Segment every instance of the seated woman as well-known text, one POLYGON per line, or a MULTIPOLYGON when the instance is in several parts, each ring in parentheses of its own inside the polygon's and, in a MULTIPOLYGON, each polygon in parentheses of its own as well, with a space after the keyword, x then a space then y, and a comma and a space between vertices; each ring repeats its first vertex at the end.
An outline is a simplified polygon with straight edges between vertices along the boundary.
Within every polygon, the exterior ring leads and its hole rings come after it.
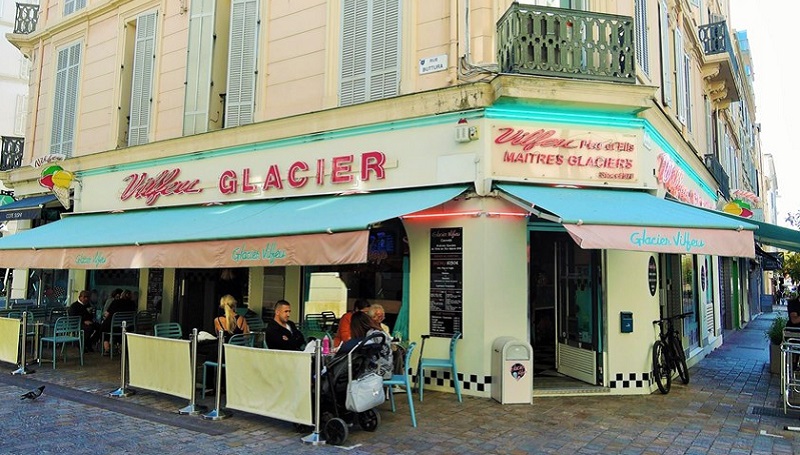
POLYGON ((375 334, 383 334, 383 337, 376 337, 367 341, 367 344, 378 343, 383 338, 383 345, 376 359, 374 359, 376 373, 380 375, 385 379, 391 379, 393 372, 393 358, 391 346, 391 337, 384 333, 378 324, 364 312, 357 312, 353 314, 351 321, 351 328, 352 338, 343 344, 337 352, 337 356, 345 355, 351 351, 357 344, 375 334))
POLYGON ((224 315, 214 319, 215 336, 222 329, 225 342, 227 343, 231 336, 238 334, 246 334, 250 333, 249 327, 246 320, 243 316, 239 316, 236 312, 237 300, 232 296, 228 294, 222 297, 219 306, 224 310, 224 315))

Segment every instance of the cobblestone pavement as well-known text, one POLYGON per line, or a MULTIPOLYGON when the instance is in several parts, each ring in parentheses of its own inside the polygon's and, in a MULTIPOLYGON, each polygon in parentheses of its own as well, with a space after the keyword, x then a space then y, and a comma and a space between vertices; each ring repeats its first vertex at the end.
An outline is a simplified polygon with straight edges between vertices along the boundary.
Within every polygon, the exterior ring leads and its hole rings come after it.
MULTIPOLYGON (((545 453, 606 454, 800 454, 800 433, 784 430, 787 425, 800 425, 795 411, 785 416, 782 410, 778 377, 769 373, 767 342, 763 334, 776 313, 766 313, 751 321, 745 330, 725 334, 725 344, 691 369, 692 376, 690 385, 675 384, 668 395, 655 394, 635 397, 595 396, 534 398, 534 405, 501 405, 491 399, 466 397, 460 405, 452 394, 429 392, 424 402, 415 401, 419 428, 411 428, 407 405, 399 394, 398 413, 392 413, 388 403, 381 407, 382 422, 376 432, 369 433, 354 427, 344 447, 306 445, 299 440, 308 433, 296 433, 293 424, 237 411, 228 419, 212 422, 196 416, 177 415, 177 410, 187 405, 186 400, 142 390, 127 398, 109 398, 105 395, 119 387, 119 362, 93 354, 87 355, 85 367, 79 367, 74 355, 55 371, 46 364, 27 376, 0 374, 0 453, 135 454, 343 453, 510 454, 545 453), (43 395, 34 401, 20 400, 19 395, 42 384, 47 386, 43 395)), ((198 401, 213 408, 212 398, 198 401)), ((15 369, 10 364, 0 364, 0 368, 15 369)))

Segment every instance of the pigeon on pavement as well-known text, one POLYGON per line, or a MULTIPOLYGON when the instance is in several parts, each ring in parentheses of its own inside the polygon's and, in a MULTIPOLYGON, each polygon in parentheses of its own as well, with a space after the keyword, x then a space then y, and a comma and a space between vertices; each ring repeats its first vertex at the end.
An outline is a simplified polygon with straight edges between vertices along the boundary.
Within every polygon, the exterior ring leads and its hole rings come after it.
POLYGON ((27 392, 21 395, 21 399, 24 400, 26 399, 33 400, 37 398, 41 395, 42 395, 43 391, 45 388, 44 384, 43 386, 38 387, 38 388, 27 392))

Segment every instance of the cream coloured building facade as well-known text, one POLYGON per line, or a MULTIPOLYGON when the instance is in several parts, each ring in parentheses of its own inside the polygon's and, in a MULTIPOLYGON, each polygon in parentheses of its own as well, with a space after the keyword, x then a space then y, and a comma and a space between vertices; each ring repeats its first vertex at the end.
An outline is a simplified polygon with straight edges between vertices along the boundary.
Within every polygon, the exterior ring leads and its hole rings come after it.
MULTIPOLYGON (((503 335, 533 344, 534 393, 644 394, 656 390, 652 377, 653 319, 690 312, 679 328, 691 364, 721 344, 723 330, 745 324, 759 304, 751 299, 757 257, 754 241, 794 249, 800 244, 790 231, 762 237, 757 221, 715 214, 734 200, 761 195, 760 158, 752 93, 732 31, 725 27, 728 7, 725 1, 539 1, 457 0, 425 2, 347 0, 291 2, 246 0, 208 1, 43 0, 34 31, 7 36, 30 59, 32 67, 23 166, 0 176, 19 196, 47 193, 40 182, 53 162, 75 175, 69 182, 71 214, 52 224, 15 220, 16 235, 0 242, 4 268, 69 271, 67 301, 81 288, 109 282, 109 270, 133 272, 143 309, 159 294, 162 320, 178 320, 187 328, 208 326, 216 308, 219 268, 235 268, 245 276, 242 298, 257 312, 286 297, 302 315, 312 272, 340 272, 351 299, 362 297, 383 302, 412 341, 429 332, 442 338, 461 331, 457 357, 460 383, 467 394, 490 397, 492 342, 503 335), (556 376, 575 380, 568 389, 548 389, 546 378, 556 376)), ((28 273, 15 274, 12 298, 29 297, 28 273)), ((450 374, 426 372, 429 387, 449 389, 450 374)), ((427 355, 446 355, 443 339, 425 346, 427 355)))

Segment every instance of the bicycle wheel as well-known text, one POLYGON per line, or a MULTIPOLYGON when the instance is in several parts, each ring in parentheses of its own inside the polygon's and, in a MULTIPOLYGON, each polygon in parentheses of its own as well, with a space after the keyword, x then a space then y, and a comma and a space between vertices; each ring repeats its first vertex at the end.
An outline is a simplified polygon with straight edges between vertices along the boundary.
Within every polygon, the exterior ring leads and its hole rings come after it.
POLYGON ((663 394, 669 393, 671 387, 672 371, 667 356, 669 355, 666 351, 666 345, 661 341, 659 340, 654 343, 653 350, 653 376, 660 392, 663 394))
POLYGON ((674 366, 679 376, 684 384, 688 384, 690 380, 685 354, 682 344, 682 340, 677 334, 673 334, 670 338, 670 344, 673 350, 672 355, 674 366))

